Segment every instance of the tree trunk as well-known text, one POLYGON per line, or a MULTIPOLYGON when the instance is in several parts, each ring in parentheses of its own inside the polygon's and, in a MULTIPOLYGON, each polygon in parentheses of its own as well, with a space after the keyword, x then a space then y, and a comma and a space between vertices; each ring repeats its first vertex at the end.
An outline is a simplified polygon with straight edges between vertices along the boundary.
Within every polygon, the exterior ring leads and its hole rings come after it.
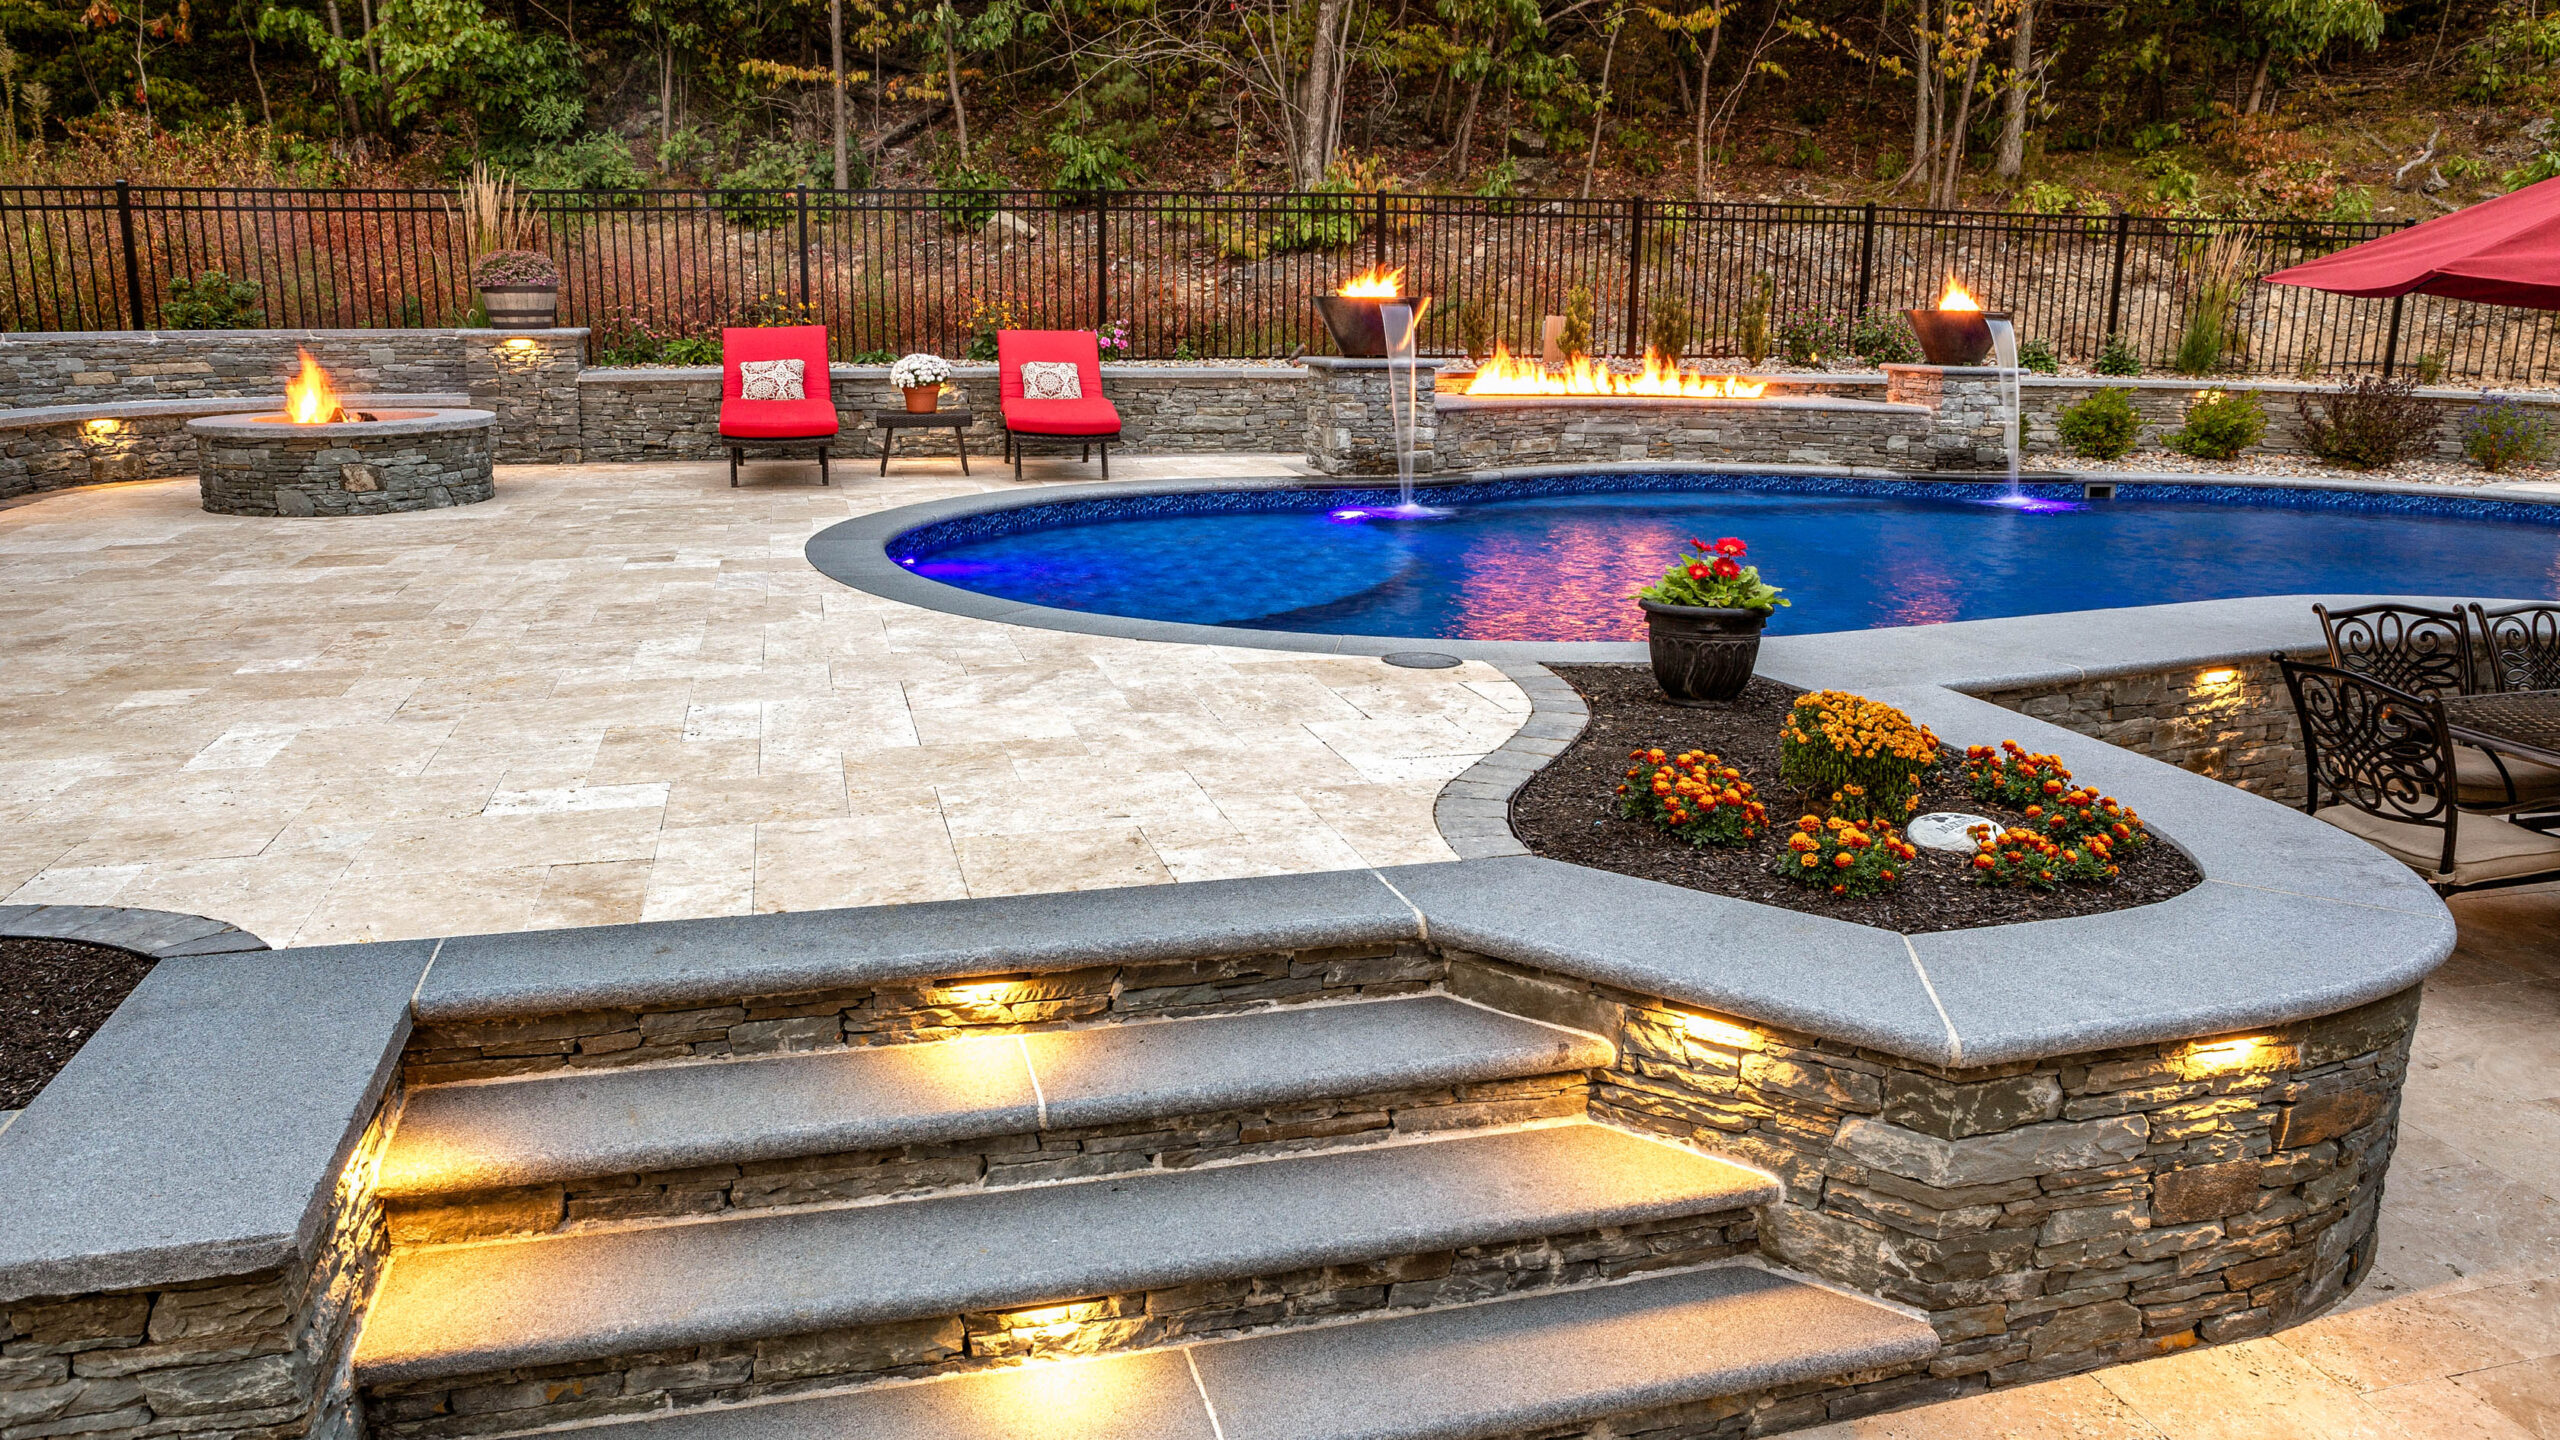
POLYGON ((1927 176, 1935 153, 1934 104, 1937 88, 1932 45, 1928 33, 1930 14, 1928 0, 1917 0, 1913 23, 1917 63, 1915 67, 1914 111, 1911 162, 1903 176, 1896 182, 1897 188, 1927 176))
POLYGON ((1299 81, 1288 161, 1295 189, 1311 190, 1322 180, 1330 162, 1334 112, 1341 69, 1338 52, 1347 0, 1318 0, 1309 59, 1299 81))
MULTIPOLYGON (((361 132, 359 113, 352 96, 347 90, 342 75, 333 73, 333 80, 337 88, 343 131, 347 137, 352 138, 361 132)), ((333 39, 344 42, 344 32, 342 19, 337 0, 325 0, 325 15, 333 39)))
POLYGON ((2243 113, 2249 115, 2259 113, 2264 96, 2274 50, 2272 43, 2265 43, 2246 104, 2243 113))
POLYGON ((389 112, 391 98, 383 81, 380 56, 372 34, 375 27, 371 0, 359 0, 364 31, 361 37, 368 64, 376 84, 376 123, 378 130, 388 136, 393 128, 389 112))
MULTIPOLYGON (((268 93, 264 87, 256 56, 256 33, 253 21, 246 34, 247 63, 261 106, 262 122, 271 132, 274 124, 268 93)), ((11 135, 14 140, 14 115, 11 135)))
POLYGON ((661 91, 660 98, 661 146, 671 145, 673 104, 673 49, 671 41, 661 53, 661 91))
POLYGON ((1614 53, 1623 23, 1622 17, 1620 23, 1611 26, 1595 107, 1590 145, 1586 157, 1586 168, 1581 190, 1581 198, 1589 199, 1593 186, 1598 147, 1609 98, 1609 82, 1614 53))
POLYGON ((1978 53, 1967 65, 1953 122, 1943 138, 1944 160, 1935 203, 1943 208, 1955 208, 1969 130, 1970 111, 1980 63, 1978 53))
POLYGON ((843 38, 843 0, 830 0, 831 86, 833 129, 833 178, 835 190, 840 193, 850 190, 850 181, 843 38))
POLYGON ((953 32, 956 17, 947 2, 942 8, 941 32, 946 62, 946 76, 955 122, 959 146, 965 163, 970 148, 956 55, 956 36, 953 32))
POLYGON ((1711 29, 1709 41, 1702 54, 1693 126, 1694 199, 1703 203, 1709 198, 1708 128, 1712 107, 1710 103, 1712 68, 1721 40, 1721 20, 1711 29))
POLYGON ((1456 142, 1454 180, 1460 184, 1464 184, 1473 140, 1473 130, 1485 81, 1484 76, 1479 76, 1470 87, 1462 116, 1459 123, 1456 142))
POLYGON ((2016 180, 2023 175, 2024 146, 2031 94, 2035 0, 2020 0, 2012 37, 2009 80, 2005 100, 2002 137, 1994 171, 2001 179, 2016 180))

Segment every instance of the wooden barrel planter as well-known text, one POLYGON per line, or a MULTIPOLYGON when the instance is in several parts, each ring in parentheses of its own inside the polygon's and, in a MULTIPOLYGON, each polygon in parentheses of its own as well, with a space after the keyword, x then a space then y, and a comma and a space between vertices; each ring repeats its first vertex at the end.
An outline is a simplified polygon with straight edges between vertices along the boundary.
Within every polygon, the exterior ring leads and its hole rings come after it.
POLYGON ((481 287, 480 292, 491 327, 497 329, 547 329, 555 326, 557 310, 557 285, 510 285, 481 287))

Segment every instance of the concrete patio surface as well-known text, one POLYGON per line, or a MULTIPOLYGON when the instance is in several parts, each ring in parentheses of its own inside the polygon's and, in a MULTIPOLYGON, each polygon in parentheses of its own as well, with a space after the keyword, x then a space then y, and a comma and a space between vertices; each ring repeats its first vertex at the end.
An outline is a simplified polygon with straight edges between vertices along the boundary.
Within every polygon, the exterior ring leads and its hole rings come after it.
MULTIPOLYGON (((1490 666, 1407 671, 1370 659, 1122 641, 1015 628, 911 608, 848 589, 810 569, 800 552, 811 533, 853 515, 1014 481, 992 463, 963 480, 953 460, 913 458, 882 479, 856 458, 820 489, 807 462, 756 463, 733 491, 720 464, 502 467, 496 501, 418 514, 295 521, 206 515, 191 479, 56 494, 0 513, 0 902, 120 904, 215 916, 284 946, 1129 885, 1452 859, 1431 823, 1434 793, 1518 727, 1527 702, 1490 666)), ((1120 459, 1127 477, 1290 474, 1279 456, 1120 459)), ((1094 478, 1070 459, 1033 462, 1057 481, 1094 478)), ((1204 586, 1237 557, 1202 556, 1204 586)))

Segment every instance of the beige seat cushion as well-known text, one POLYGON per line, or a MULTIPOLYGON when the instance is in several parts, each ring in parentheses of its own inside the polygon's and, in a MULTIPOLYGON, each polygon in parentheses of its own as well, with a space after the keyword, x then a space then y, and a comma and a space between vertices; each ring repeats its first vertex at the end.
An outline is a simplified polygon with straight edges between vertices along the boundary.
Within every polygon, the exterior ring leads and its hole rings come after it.
POLYGON ((2434 882, 2464 886, 2540 873, 2560 874, 2560 836, 2543 834, 2492 816, 2468 813, 2459 817, 2456 865, 2449 875, 2437 870, 2442 858, 2443 834, 2439 828, 2388 819, 2345 805, 2333 805, 2316 812, 2318 818, 2367 841, 2434 882))
MULTIPOLYGON (((2459 803, 2468 806, 2500 806, 2509 803, 2506 782, 2501 779, 2497 766, 2486 752, 2467 746, 2457 746, 2454 751, 2459 803)), ((2511 756, 2503 757, 2507 775, 2514 782, 2516 803, 2560 799, 2560 769, 2511 756)))

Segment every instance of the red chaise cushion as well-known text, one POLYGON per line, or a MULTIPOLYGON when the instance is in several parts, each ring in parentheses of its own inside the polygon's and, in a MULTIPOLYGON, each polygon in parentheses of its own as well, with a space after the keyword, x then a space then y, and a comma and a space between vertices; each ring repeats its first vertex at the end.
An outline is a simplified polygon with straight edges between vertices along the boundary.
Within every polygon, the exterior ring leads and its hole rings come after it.
POLYGON ((725 328, 723 334, 723 392, 719 429, 724 437, 747 439, 818 439, 837 435, 841 424, 831 398, 827 334, 824 326, 725 328), (799 357, 802 361, 805 399, 794 401, 749 401, 741 398, 740 362, 799 357))
POLYGON ((1016 432, 1068 437, 1116 434, 1122 427, 1117 409, 1102 393, 1097 337, 1093 331, 1031 331, 1003 330, 998 333, 1001 408, 1006 427, 1016 432), (1070 362, 1078 366, 1080 398, 1072 400, 1032 400, 1024 398, 1020 367, 1026 362, 1070 362))

